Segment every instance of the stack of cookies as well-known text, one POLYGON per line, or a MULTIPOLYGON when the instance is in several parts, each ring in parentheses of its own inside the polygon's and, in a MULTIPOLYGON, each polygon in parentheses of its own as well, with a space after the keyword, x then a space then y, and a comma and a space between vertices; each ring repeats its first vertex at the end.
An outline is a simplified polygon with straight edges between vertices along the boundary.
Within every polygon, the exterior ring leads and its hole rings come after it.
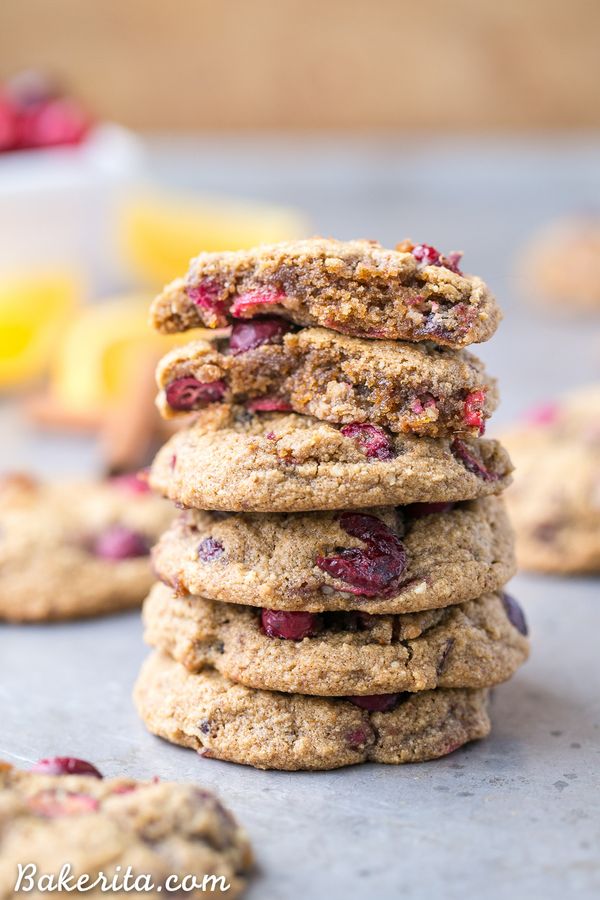
POLYGON ((138 709, 151 732, 210 756, 264 768, 327 769, 370 760, 395 764, 436 758, 488 733, 487 689, 509 678, 527 656, 526 624, 519 606, 501 590, 514 571, 513 542, 500 493, 510 482, 511 462, 497 442, 480 437, 497 401, 496 385, 465 346, 492 337, 501 315, 484 282, 459 270, 459 254, 441 255, 432 247, 405 243, 390 251, 373 242, 314 239, 238 252, 203 254, 193 261, 187 277, 170 284, 154 303, 152 314, 157 329, 170 334, 202 325, 231 331, 174 350, 158 365, 159 407, 167 418, 199 411, 192 424, 177 432, 156 456, 150 484, 183 510, 153 551, 159 579, 145 604, 146 637, 155 650, 144 666, 135 689, 138 709))

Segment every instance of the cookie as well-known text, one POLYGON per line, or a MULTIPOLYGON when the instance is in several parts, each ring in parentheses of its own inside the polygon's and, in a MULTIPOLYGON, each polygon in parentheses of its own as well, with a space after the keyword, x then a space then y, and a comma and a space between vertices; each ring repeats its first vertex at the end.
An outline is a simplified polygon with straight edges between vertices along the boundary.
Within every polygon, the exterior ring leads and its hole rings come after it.
POLYGON ((404 242, 394 250, 386 249, 374 241, 355 240, 346 242, 330 239, 314 238, 231 252, 203 253, 191 262, 187 276, 168 285, 151 307, 151 323, 162 333, 180 332, 199 326, 218 327, 236 319, 251 318, 258 314, 275 314, 300 325, 318 325, 343 333, 366 338, 433 342, 456 349, 489 339, 499 323, 500 313, 493 297, 481 278, 461 273, 458 265, 460 254, 443 256, 432 247, 404 242))
POLYGON ((495 382, 487 376, 482 363, 472 354, 447 350, 432 345, 366 340, 342 335, 320 328, 307 328, 291 333, 289 324, 279 317, 265 317, 235 324, 230 337, 217 342, 197 341, 170 351, 159 364, 157 374, 159 409, 164 418, 186 415, 213 402, 236 402, 252 410, 292 411, 339 425, 370 422, 396 432, 436 437, 452 434, 481 434, 498 401, 495 382))
MULTIPOLYGON (((106 883, 121 885, 130 866, 129 891, 136 877, 145 878, 140 884, 140 890, 151 881, 158 892, 164 888, 170 875, 171 890, 187 876, 194 876, 201 885, 204 875, 220 877, 230 886, 226 896, 239 896, 253 860, 247 838, 230 814, 211 793, 194 785, 120 778, 103 779, 91 773, 98 771, 82 761, 62 758, 44 761, 36 767, 42 771, 21 771, 0 762, 0 832, 2 836, 2 851, 0 863, 0 896, 12 897, 20 863, 29 877, 52 876, 57 880, 62 866, 69 863, 73 883, 86 874, 90 881, 81 883, 86 894, 94 897, 107 896, 100 886, 90 889, 100 873, 104 873, 106 883), (84 774, 44 774, 57 771, 80 772, 84 774)), ((186 896, 201 898, 205 890, 185 890, 186 896)), ((27 896, 43 897, 42 892, 28 890, 27 896)), ((21 891, 29 885, 26 878, 22 883, 21 891)))
POLYGON ((573 311, 591 312, 600 310, 600 218, 596 216, 583 217, 555 221, 536 235, 525 249, 520 262, 520 278, 524 292, 538 301, 566 313, 573 311))
POLYGON ((26 476, 16 475, 0 479, 0 619, 12 621, 40 621, 78 617, 111 612, 141 604, 153 580, 149 562, 150 547, 174 516, 168 503, 150 493, 146 482, 134 475, 98 481, 57 483, 43 483, 26 476))
POLYGON ((178 598, 164 585, 156 584, 144 605, 145 640, 196 673, 210 666, 234 682, 258 689, 327 696, 379 694, 459 687, 476 688, 488 687, 507 680, 527 658, 528 642, 519 629, 526 630, 522 613, 518 620, 513 612, 516 602, 496 593, 440 610, 394 616, 376 616, 352 612, 320 614, 280 612, 226 604, 200 597, 178 598))
POLYGON ((370 423, 336 427, 305 415, 277 413, 252 414, 243 408, 214 404, 201 412, 193 425, 176 433, 159 451, 151 468, 150 483, 158 492, 185 506, 213 510, 285 512, 470 499, 500 492, 508 483, 512 465, 498 442, 475 439, 423 438, 412 435, 394 435, 370 423))
POLYGON ((155 652, 145 662, 135 688, 134 695, 139 714, 151 732, 175 743, 195 749, 202 755, 254 766, 263 769, 331 769, 368 761, 396 764, 422 761, 446 755, 469 741, 486 736, 490 731, 485 690, 443 689, 375 698, 335 699, 257 690, 233 683, 212 669, 194 675, 169 658, 155 652), (359 702, 383 709, 388 711, 372 711, 359 706, 359 702))
POLYGON ((517 476, 514 484, 507 493, 507 501, 515 529, 519 564, 525 569, 559 574, 600 572, 600 385, 582 389, 531 412, 526 420, 506 435, 506 441, 517 462, 517 476))
POLYGON ((300 514, 228 514, 186 510, 161 537, 153 550, 153 565, 160 578, 180 595, 194 594, 228 602, 284 610, 316 612, 341 610, 370 612, 376 614, 413 612, 463 602, 499 588, 516 573, 512 532, 501 497, 492 497, 458 504, 424 505, 394 509, 385 507, 347 513, 319 512, 300 514), (357 534, 355 515, 362 516, 357 525, 377 530, 380 552, 367 530, 357 534), (334 561, 353 556, 354 569, 334 561), (386 554, 385 537, 390 549, 386 554))

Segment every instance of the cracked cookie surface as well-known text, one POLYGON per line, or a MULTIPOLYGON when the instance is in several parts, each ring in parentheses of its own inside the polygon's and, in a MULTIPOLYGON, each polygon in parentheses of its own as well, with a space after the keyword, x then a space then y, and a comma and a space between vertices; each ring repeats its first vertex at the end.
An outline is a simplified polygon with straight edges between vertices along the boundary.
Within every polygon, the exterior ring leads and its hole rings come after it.
POLYGON ((234 682, 259 689, 327 696, 388 693, 459 687, 476 688, 489 687, 507 680, 527 658, 528 640, 509 619, 502 595, 496 593, 440 610, 394 616, 377 616, 352 613, 315 614, 306 624, 306 615, 302 612, 305 636, 299 640, 284 638, 287 613, 278 632, 261 624, 261 610, 198 597, 178 598, 165 585, 155 585, 144 605, 145 640, 196 673, 210 666, 234 682))
MULTIPOLYGON (((160 891, 169 876, 195 875, 201 880, 204 874, 221 875, 231 886, 227 896, 239 896, 252 862, 252 856, 246 836, 230 814, 210 792, 194 785, 152 781, 144 782, 126 778, 106 778, 71 774, 51 775, 19 770, 0 762, 0 831, 2 835, 2 855, 0 863, 0 896, 13 896, 18 863, 37 865, 37 878, 42 874, 58 876, 62 865, 69 862, 74 878, 88 874, 91 884, 102 871, 109 882, 116 876, 122 879, 128 866, 138 875, 149 875, 160 891)), ((84 893, 94 897, 107 896, 99 887, 84 893)), ((204 897, 203 890, 185 892, 192 897, 204 897)), ((26 895, 41 898, 46 894, 34 889, 26 895)))
POLYGON ((14 475, 0 479, 0 618, 12 621, 40 621, 71 618, 111 612, 141 604, 153 580, 149 562, 150 547, 174 517, 170 505, 150 492, 145 482, 132 475, 99 481, 43 483, 28 476, 14 475))
POLYGON ((170 351, 157 367, 158 407, 164 417, 169 418, 204 408, 210 401, 233 402, 260 409, 286 409, 339 425, 369 421, 390 430, 436 437, 454 433, 479 435, 498 402, 496 383, 486 375, 483 364, 470 353, 449 351, 427 343, 419 345, 388 341, 371 341, 337 334, 323 328, 307 328, 291 333, 285 320, 270 316, 235 325, 230 339, 215 341, 196 341, 170 351))
POLYGON ((316 512, 301 514, 228 514, 186 510, 161 537, 153 550, 153 563, 158 575, 180 595, 193 594, 233 603, 254 605, 273 609, 310 611, 359 610, 376 614, 401 613, 441 607, 471 599, 500 588, 516 573, 512 532, 501 497, 491 497, 430 510, 426 507, 374 508, 363 511, 385 524, 400 540, 405 550, 405 564, 394 584, 397 588, 378 595, 368 591, 363 596, 350 590, 351 584, 319 567, 316 560, 346 550, 365 548, 365 542, 343 530, 338 512, 316 512))
POLYGON ((500 311, 484 282, 476 276, 461 274, 455 261, 421 245, 417 249, 408 241, 395 250, 385 249, 376 242, 359 240, 346 242, 322 238, 261 246, 250 250, 201 254, 191 262, 187 276, 168 285, 151 306, 151 320, 155 328, 166 333, 184 331, 197 326, 220 327, 233 320, 266 313, 282 316, 299 325, 317 325, 348 334, 367 338, 415 341, 427 340, 456 349, 489 339, 499 323, 500 311), (419 258, 415 251, 423 248, 429 251, 419 258))
POLYGON ((468 742, 486 736, 490 729, 487 707, 487 690, 441 689, 397 696, 394 707, 385 712, 370 712, 343 698, 326 698, 258 690, 235 684, 212 669, 194 675, 169 658, 154 652, 144 663, 134 691, 138 712, 150 731, 170 741, 196 750, 202 755, 268 769, 296 770, 307 769, 331 769, 368 761, 395 764, 423 761, 446 755, 468 742))
POLYGON ((200 413, 194 425, 178 432, 160 449, 151 468, 150 483, 158 492, 187 507, 235 511, 282 512, 471 499, 500 492, 509 482, 512 468, 507 455, 497 442, 478 439, 420 438, 413 435, 394 435, 374 425, 351 425, 338 428, 305 415, 277 413, 251 414, 238 407, 213 405, 200 413))

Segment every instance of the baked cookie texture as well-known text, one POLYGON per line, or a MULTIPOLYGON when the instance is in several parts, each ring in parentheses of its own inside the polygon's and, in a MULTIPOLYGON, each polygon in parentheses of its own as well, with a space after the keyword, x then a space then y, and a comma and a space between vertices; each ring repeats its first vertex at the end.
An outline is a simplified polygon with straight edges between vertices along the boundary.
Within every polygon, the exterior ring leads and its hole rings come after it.
POLYGON ((180 332, 199 326, 220 327, 236 319, 250 318, 258 314, 275 314, 303 326, 317 325, 339 332, 366 338, 433 342, 456 349, 490 339, 500 320, 499 308, 484 282, 475 276, 461 274, 455 253, 445 258, 433 248, 405 242, 393 251, 373 241, 341 241, 323 238, 313 238, 232 252, 203 253, 191 262, 187 276, 168 285, 151 306, 151 323, 162 333, 180 332))
POLYGON ((394 435, 372 425, 345 426, 341 429, 308 416, 279 413, 253 414, 242 408, 215 404, 200 413, 194 425, 175 434, 159 451, 151 468, 150 483, 156 491, 180 504, 194 508, 233 511, 282 512, 471 499, 500 492, 509 483, 512 466, 507 455, 497 442, 478 439, 420 438, 413 435, 394 435))
POLYGON ((595 385, 578 390, 532 412, 526 421, 505 434, 504 438, 517 463, 517 478, 506 496, 516 535, 518 562, 524 569, 559 574, 591 573, 600 572, 600 386, 595 385))
MULTIPOLYGON (((0 861, 0 897, 12 897, 19 863, 37 865, 37 875, 52 874, 57 878, 63 864, 70 863, 72 876, 90 875, 90 884, 102 871, 109 882, 115 875, 122 879, 128 866, 136 874, 149 876, 160 891, 169 876, 196 875, 201 881, 204 874, 222 876, 231 886, 226 896, 239 896, 252 863, 252 856, 247 838, 232 816, 211 793, 194 785, 153 781, 145 782, 124 778, 105 779, 83 775, 48 775, 18 770, 0 762, 0 830, 2 845, 0 861)), ((84 893, 88 896, 107 896, 98 886, 84 893)), ((192 890, 185 895, 199 898, 206 895, 202 890, 192 890)), ((25 895, 40 898, 46 893, 34 889, 25 895)))
POLYGON ((335 699, 257 690, 233 682, 211 669, 193 674, 167 657, 155 652, 144 663, 133 694, 139 714, 150 731, 174 743, 195 749, 202 755, 254 766, 263 769, 332 769, 368 761, 395 764, 423 761, 446 755, 466 743, 486 736, 490 729, 486 690, 446 689, 398 695, 393 708, 385 712, 370 712, 343 698, 335 699))
POLYGON ((519 275, 523 290, 528 296, 561 312, 597 312, 600 308, 600 216, 580 216, 552 222, 538 233, 526 246, 519 262, 519 275))
POLYGON ((497 590, 516 573, 511 527, 501 497, 491 497, 432 509, 420 506, 394 509, 389 507, 357 510, 380 521, 396 535, 404 547, 404 565, 389 574, 394 577, 384 595, 355 593, 351 584, 317 566, 317 559, 352 549, 368 549, 368 543, 343 529, 339 512, 315 512, 300 514, 226 514, 193 510, 184 511, 162 535, 153 551, 153 565, 160 578, 182 597, 189 593, 227 602, 284 610, 305 610, 311 612, 343 610, 383 614, 441 608, 497 590))
POLYGON ((186 415, 215 401, 239 403, 253 409, 289 410, 339 425, 369 422, 394 431, 436 437, 452 434, 481 434, 498 401, 496 383, 486 373, 482 363, 470 353, 450 351, 431 344, 413 344, 389 341, 375 341, 346 336, 321 328, 306 328, 293 333, 285 320, 272 316, 235 324, 231 336, 216 342, 196 341, 174 349, 157 365, 158 407, 164 418, 186 415))
POLYGON ((11 621, 42 621, 78 617, 112 612, 141 604, 153 580, 149 559, 150 547, 174 516, 169 504, 151 493, 144 481, 132 475, 101 481, 45 483, 23 475, 10 475, 0 479, 0 619, 11 621))
POLYGON ((211 666, 228 679, 252 688, 325 696, 423 691, 438 688, 479 688, 492 686, 508 679, 528 657, 528 640, 509 618, 502 594, 492 594, 444 609, 394 616, 377 616, 346 613, 315 615, 307 624, 313 632, 299 641, 270 635, 261 622, 261 610, 196 597, 178 598, 165 585, 155 585, 144 605, 145 641, 197 673, 211 666))

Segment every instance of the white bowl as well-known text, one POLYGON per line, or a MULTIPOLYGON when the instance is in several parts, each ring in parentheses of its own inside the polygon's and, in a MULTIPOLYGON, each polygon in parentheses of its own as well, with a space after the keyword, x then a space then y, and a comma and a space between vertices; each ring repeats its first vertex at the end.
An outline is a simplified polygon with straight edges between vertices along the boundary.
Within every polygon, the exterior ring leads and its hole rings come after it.
POLYGON ((145 157, 143 145, 134 134, 117 125, 105 124, 94 129, 81 145, 14 152, 0 154, 0 274, 63 267, 75 270, 87 281, 93 294, 109 291, 120 286, 127 277, 119 257, 116 238, 118 210, 122 197, 143 180, 145 157))

